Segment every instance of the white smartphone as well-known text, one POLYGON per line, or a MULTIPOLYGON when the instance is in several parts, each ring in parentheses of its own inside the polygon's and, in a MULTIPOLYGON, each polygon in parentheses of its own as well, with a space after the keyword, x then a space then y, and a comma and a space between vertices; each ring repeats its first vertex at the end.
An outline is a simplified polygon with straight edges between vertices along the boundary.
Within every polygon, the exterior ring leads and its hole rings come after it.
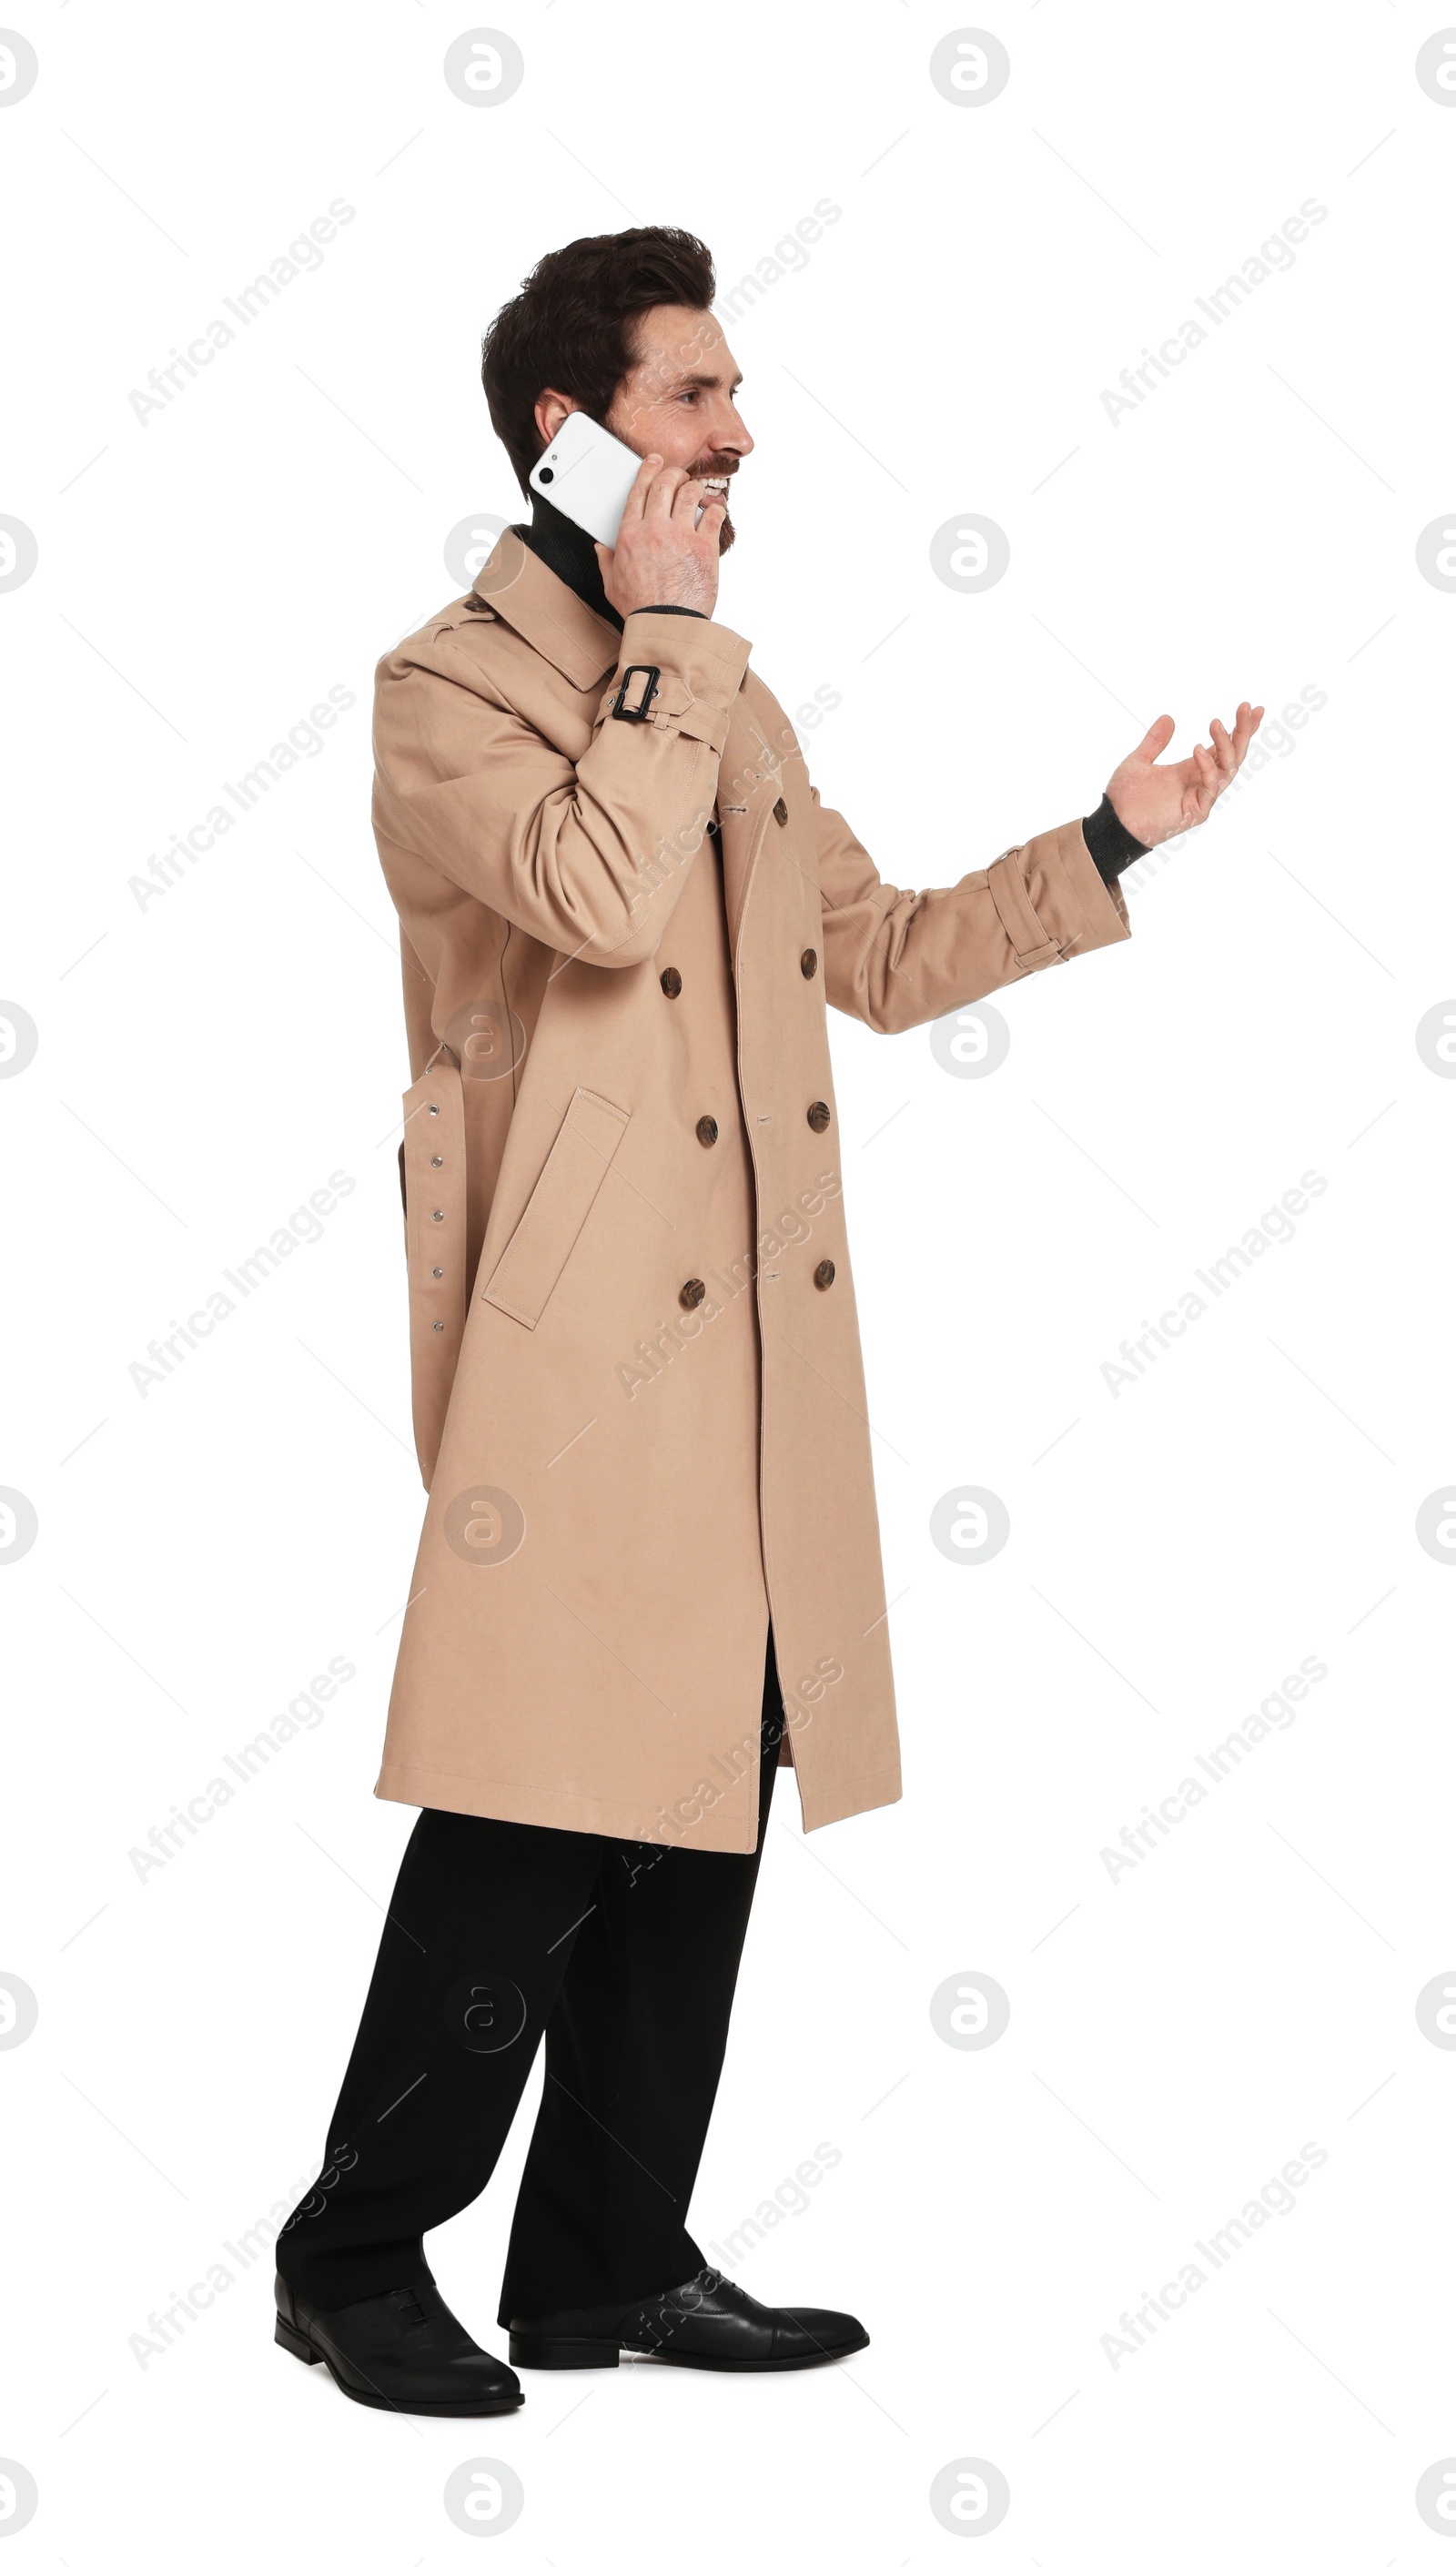
POLYGON ((528 476, 530 486, 598 542, 614 548, 628 495, 641 468, 641 457, 579 410, 571 413, 528 476))

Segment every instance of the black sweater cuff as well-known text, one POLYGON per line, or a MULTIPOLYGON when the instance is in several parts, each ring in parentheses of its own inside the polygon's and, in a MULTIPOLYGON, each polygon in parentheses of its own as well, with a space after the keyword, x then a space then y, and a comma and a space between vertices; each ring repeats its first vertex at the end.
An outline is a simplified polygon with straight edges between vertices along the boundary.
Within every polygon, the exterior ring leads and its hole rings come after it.
POLYGON ((1108 884, 1149 849, 1126 829, 1104 793, 1099 808, 1082 822, 1085 842, 1103 881, 1108 884))

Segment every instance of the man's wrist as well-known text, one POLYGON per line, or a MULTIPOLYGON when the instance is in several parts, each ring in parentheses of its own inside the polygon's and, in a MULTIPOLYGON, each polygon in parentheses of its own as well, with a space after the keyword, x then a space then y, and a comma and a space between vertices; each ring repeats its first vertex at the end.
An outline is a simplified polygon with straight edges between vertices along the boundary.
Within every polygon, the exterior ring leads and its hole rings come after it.
POLYGON ((696 617, 700 620, 710 620, 702 611, 687 606, 674 604, 660 604, 632 609, 633 613, 682 615, 696 617))
POLYGON ((1082 821, 1083 835, 1089 852, 1104 883, 1109 883, 1150 849, 1135 837, 1122 823, 1105 793, 1097 810, 1082 821))

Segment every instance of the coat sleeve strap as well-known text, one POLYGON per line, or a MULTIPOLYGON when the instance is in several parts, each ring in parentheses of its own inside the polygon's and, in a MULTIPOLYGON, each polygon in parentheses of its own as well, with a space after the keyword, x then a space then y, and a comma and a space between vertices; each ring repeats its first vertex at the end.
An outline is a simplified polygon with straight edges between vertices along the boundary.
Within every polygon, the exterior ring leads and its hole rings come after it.
POLYGON ((1031 903, 1014 853, 1010 851, 989 868, 987 880, 998 913, 1020 970, 1028 972, 1042 968, 1060 959, 1061 948, 1048 936, 1031 903))

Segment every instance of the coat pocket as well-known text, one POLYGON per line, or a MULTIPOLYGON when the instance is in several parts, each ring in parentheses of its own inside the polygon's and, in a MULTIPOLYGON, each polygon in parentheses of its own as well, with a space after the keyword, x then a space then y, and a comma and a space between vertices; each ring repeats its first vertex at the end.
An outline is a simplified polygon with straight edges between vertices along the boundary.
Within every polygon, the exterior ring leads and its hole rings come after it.
POLYGON ((532 1329, 537 1323, 571 1254, 628 1123, 630 1112, 579 1085, 531 1195, 481 1293, 483 1298, 532 1329))

